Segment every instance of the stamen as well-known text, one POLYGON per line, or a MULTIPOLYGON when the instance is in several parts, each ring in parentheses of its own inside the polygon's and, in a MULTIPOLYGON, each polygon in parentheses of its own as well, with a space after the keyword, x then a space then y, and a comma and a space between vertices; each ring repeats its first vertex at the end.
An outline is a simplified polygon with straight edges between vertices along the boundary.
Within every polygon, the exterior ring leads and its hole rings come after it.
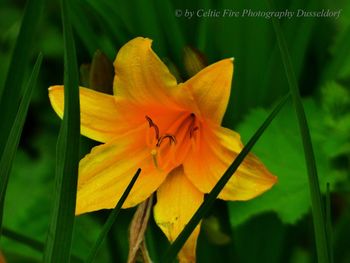
POLYGON ((199 127, 197 126, 193 127, 191 127, 190 130, 190 138, 194 137, 193 136, 193 133, 199 129, 199 127))
POLYGON ((169 134, 165 134, 161 136, 158 140, 156 146, 159 147, 160 147, 160 146, 164 139, 168 138, 171 145, 171 143, 177 144, 176 143, 176 137, 173 135, 169 134))
POLYGON ((191 123, 189 129, 189 134, 190 138, 192 138, 195 131, 196 131, 200 128, 198 126, 194 126, 196 121, 196 117, 194 113, 191 113, 190 116, 192 118, 191 123))
POLYGON ((157 154, 157 150, 155 149, 154 148, 151 152, 152 157, 155 167, 158 168, 157 154))
POLYGON ((151 128, 154 128, 157 141, 158 139, 159 141, 159 129, 158 127, 149 116, 146 115, 145 117, 149 124, 150 129, 151 128))

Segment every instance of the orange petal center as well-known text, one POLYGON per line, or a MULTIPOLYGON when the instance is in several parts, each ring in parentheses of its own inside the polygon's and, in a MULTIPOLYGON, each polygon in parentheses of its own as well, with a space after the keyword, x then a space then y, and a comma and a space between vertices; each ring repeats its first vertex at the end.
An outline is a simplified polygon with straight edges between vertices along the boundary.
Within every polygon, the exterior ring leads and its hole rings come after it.
POLYGON ((146 135, 146 143, 150 150, 154 164, 158 168, 166 170, 170 170, 180 165, 186 157, 189 152, 196 139, 196 134, 198 133, 200 125, 198 119, 194 113, 184 112, 177 116, 173 122, 165 127, 160 126, 155 122, 153 120, 152 116, 145 115, 145 118, 149 125, 149 128, 146 135))

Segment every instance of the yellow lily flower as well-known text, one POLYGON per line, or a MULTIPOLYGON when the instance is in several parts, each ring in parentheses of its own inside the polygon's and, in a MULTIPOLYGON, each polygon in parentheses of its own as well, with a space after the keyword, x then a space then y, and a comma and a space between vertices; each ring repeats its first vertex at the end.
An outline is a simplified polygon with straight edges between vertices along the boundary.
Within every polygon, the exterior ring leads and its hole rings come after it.
MULTIPOLYGON (((144 201, 156 191, 157 202, 154 208, 154 219, 171 243, 173 242, 203 201, 204 194, 210 191, 243 147, 238 133, 221 126, 221 122, 229 100, 233 70, 233 59, 225 59, 206 67, 186 82, 178 84, 165 65, 152 50, 150 39, 138 37, 130 41, 121 48, 115 60, 114 96, 80 87, 81 130, 82 134, 103 144, 93 148, 91 152, 80 161, 77 197, 76 215, 97 210, 114 208, 138 167, 143 170, 122 208, 132 207, 144 201)), ((218 197, 225 200, 247 200, 255 197, 275 185, 276 179, 254 155, 249 154, 218 197)), ((200 227, 199 225, 192 234, 179 254, 179 262, 195 262, 196 243, 200 227)), ((64 86, 51 86, 49 90, 49 96, 54 110, 62 119, 64 106, 64 86)))

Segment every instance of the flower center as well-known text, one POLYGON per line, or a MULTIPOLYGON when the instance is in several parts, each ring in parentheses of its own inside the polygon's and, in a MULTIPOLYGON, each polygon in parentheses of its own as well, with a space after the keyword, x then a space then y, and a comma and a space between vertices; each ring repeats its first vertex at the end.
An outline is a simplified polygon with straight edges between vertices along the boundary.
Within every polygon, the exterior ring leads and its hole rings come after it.
POLYGON ((171 169, 181 164, 188 153, 194 141, 196 132, 199 130, 198 121, 194 113, 187 113, 186 114, 182 114, 173 122, 165 127, 158 126, 152 119, 152 118, 146 115, 145 117, 149 125, 150 131, 153 131, 152 134, 148 133, 147 143, 151 149, 151 153, 154 164, 157 168, 166 169, 171 169))

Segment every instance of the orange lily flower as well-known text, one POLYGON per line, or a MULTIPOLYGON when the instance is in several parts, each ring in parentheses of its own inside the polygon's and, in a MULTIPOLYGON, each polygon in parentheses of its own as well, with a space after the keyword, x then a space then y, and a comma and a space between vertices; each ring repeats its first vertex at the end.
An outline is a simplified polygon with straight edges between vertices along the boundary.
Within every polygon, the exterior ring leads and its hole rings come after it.
MULTIPOLYGON (((154 219, 171 243, 173 242, 203 201, 204 194, 210 191, 243 147, 238 133, 221 126, 221 122, 229 100, 233 70, 233 59, 224 59, 205 68, 186 82, 178 84, 165 65, 152 50, 150 39, 138 37, 130 41, 121 48, 115 61, 114 95, 109 95, 80 87, 81 133, 91 139, 104 143, 96 147, 80 161, 77 197, 76 215, 97 210, 114 208, 138 167, 143 170, 122 208, 132 207, 144 201, 156 191, 157 195, 157 202, 154 208, 154 219)), ((254 155, 250 154, 244 161, 219 195, 220 200, 247 200, 255 197, 275 185, 276 179, 254 155)), ((200 228, 198 225, 178 255, 180 262, 195 262, 196 243, 200 228)), ((62 119, 64 104, 64 86, 51 86, 49 90, 49 96, 54 110, 62 119)))

